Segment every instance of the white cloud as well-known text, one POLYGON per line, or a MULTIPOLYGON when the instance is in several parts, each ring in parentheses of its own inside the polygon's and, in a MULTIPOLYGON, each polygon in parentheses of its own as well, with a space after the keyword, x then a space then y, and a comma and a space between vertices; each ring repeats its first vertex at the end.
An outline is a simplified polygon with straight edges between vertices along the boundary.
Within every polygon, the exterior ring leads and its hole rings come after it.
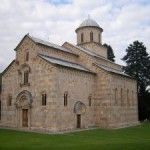
POLYGON ((24 35, 29 32, 32 35, 37 36, 55 43, 61 44, 66 41, 76 42, 76 35, 74 31, 79 24, 90 14, 92 18, 96 20, 104 30, 103 37, 103 42, 111 44, 115 52, 117 58, 117 62, 122 63, 120 59, 125 53, 125 49, 128 45, 130 43, 135 40, 139 40, 144 42, 150 51, 149 38, 150 40, 150 20, 149 16, 150 12, 150 3, 145 0, 115 0, 117 1, 109 0, 94 0, 90 1, 84 0, 69 0, 67 4, 59 5, 59 0, 56 5, 50 2, 50 0, 13 0, 1 0, 0 11, 0 63, 0 72, 15 58, 15 53, 13 50, 24 35))

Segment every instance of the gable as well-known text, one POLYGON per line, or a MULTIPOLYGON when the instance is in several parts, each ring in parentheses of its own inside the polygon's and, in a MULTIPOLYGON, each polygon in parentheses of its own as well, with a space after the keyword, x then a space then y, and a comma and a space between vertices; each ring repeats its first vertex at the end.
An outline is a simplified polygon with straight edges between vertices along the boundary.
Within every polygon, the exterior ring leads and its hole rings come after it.
POLYGON ((29 40, 33 42, 34 42, 30 37, 29 39, 29 34, 26 34, 21 40, 18 44, 14 50, 17 51, 24 42, 29 40))
POLYGON ((6 72, 10 70, 13 65, 15 64, 15 60, 13 60, 7 67, 1 74, 0 74, 2 78, 3 74, 4 76, 6 72))
POLYGON ((27 35, 29 34, 25 35, 17 46, 14 50, 16 51, 16 60, 20 65, 26 62, 27 61, 29 62, 32 61, 35 57, 36 59, 38 47, 34 41, 27 35))

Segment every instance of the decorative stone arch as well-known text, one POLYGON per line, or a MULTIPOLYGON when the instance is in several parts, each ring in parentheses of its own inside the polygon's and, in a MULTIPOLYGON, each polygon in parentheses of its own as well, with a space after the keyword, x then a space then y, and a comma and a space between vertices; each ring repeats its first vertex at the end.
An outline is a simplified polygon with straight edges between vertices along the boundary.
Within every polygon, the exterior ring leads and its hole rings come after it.
POLYGON ((16 108, 16 126, 19 127, 29 127, 30 129, 31 125, 31 112, 32 104, 33 100, 32 95, 29 91, 25 90, 21 92, 17 95, 15 104, 16 108))
POLYGON ((80 128, 83 127, 82 122, 81 116, 84 114, 85 114, 86 110, 86 105, 80 101, 77 101, 74 106, 74 112, 76 115, 76 128, 80 128))
POLYGON ((80 115, 85 113, 86 111, 86 105, 80 101, 77 101, 74 106, 74 113, 76 114, 80 114, 80 115))
POLYGON ((25 90, 20 93, 18 95, 16 99, 16 100, 15 104, 16 108, 31 108, 33 100, 32 95, 29 91, 25 90))

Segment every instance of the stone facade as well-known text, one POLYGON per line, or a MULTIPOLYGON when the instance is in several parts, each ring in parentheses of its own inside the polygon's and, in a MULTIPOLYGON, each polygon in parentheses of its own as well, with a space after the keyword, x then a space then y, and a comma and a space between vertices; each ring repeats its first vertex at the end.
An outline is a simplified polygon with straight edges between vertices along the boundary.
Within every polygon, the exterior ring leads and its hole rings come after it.
POLYGON ((121 71, 121 66, 112 62, 107 59, 107 51, 102 45, 101 34, 103 30, 89 19, 87 23, 81 26, 76 30, 77 36, 77 46, 67 42, 60 46, 33 37, 28 34, 24 36, 24 37, 15 49, 16 53, 16 57, 8 67, 4 71, 2 75, 1 107, 1 115, 0 126, 22 128, 33 130, 38 130, 54 132, 73 130, 77 128, 89 128, 93 127, 114 128, 124 127, 134 125, 138 123, 137 96, 136 80, 125 74, 121 71), (86 38, 81 40, 81 33, 83 33, 82 38, 86 38), (92 32, 93 35, 89 34, 92 32))

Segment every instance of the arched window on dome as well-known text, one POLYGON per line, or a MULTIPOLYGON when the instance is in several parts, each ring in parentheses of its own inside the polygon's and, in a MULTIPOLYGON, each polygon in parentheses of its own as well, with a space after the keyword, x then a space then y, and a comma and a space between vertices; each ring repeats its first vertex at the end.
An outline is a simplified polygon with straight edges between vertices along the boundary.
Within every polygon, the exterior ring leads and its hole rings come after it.
POLYGON ((90 35, 90 42, 93 42, 93 32, 91 30, 90 35))
POLYGON ((101 36, 102 35, 98 34, 99 43, 101 43, 101 36))
POLYGON ((81 42, 84 42, 84 35, 85 34, 81 33, 81 42))

